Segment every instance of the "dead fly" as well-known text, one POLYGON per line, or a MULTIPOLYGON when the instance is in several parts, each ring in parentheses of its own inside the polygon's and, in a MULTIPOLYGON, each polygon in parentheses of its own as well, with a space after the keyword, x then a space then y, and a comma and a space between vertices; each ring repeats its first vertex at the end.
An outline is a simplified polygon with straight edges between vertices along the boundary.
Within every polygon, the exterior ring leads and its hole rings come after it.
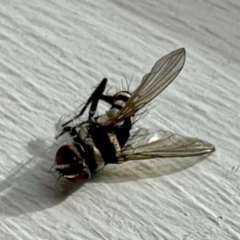
POLYGON ((139 86, 131 93, 127 91, 121 91, 112 96, 103 95, 108 80, 104 78, 92 94, 80 112, 72 119, 62 125, 62 131, 56 138, 66 133, 71 134, 72 142, 59 148, 56 154, 56 169, 60 175, 71 181, 77 182, 77 181, 90 178, 93 173, 101 169, 105 165, 111 163, 120 163, 132 160, 141 160, 157 158, 178 157, 189 157, 209 154, 215 151, 215 147, 211 144, 203 140, 183 136, 169 132, 154 132, 144 128, 140 128, 130 135, 130 131, 133 123, 133 117, 158 95, 177 77, 184 65, 185 61, 185 49, 181 48, 166 55, 157 61, 149 73, 144 76, 139 86), (99 100, 102 100, 111 104, 111 108, 103 115, 94 117, 99 100), (89 117, 88 120, 71 126, 69 124, 80 118, 90 103, 89 117))

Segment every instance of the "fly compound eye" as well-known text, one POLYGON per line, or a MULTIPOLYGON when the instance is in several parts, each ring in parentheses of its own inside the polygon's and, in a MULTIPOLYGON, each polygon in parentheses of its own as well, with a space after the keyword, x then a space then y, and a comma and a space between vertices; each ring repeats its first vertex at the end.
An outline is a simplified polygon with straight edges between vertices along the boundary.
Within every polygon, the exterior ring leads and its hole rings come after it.
POLYGON ((55 160, 55 161, 57 165, 68 164, 72 164, 78 162, 81 158, 81 157, 78 151, 74 145, 65 145, 61 147, 60 147, 56 153, 55 160))

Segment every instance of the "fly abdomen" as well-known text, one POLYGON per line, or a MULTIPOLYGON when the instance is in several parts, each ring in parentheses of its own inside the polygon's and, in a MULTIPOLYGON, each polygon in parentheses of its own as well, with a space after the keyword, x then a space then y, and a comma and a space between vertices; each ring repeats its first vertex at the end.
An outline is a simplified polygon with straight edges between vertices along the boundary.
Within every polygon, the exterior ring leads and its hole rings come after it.
MULTIPOLYGON (((95 118, 95 121, 99 123, 100 125, 104 125, 105 122, 112 118, 114 118, 125 105, 128 100, 131 96, 131 93, 130 93, 126 91, 122 91, 117 93, 112 97, 111 108, 103 115, 99 116, 95 118)), ((129 121, 129 119, 132 125, 132 117, 128 118, 123 121, 116 124, 117 127, 120 127, 124 125, 125 121, 129 121)))
POLYGON ((119 93, 115 94, 113 103, 111 109, 115 109, 114 108, 118 110, 121 110, 122 108, 131 96, 131 94, 129 92, 125 91, 120 91, 122 92, 117 92, 119 93))

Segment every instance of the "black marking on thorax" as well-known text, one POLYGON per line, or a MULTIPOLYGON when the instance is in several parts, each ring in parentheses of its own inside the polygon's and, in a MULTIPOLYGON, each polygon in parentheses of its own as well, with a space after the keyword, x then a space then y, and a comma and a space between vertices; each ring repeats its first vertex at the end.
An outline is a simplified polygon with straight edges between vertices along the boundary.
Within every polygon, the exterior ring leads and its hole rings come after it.
MULTIPOLYGON (((83 159, 84 157, 85 162, 89 168, 89 169, 92 174, 97 167, 98 167, 95 160, 93 148, 87 144, 85 143, 84 139, 83 139, 79 136, 79 132, 82 127, 83 123, 82 124, 76 127, 70 129, 72 130, 69 132, 72 137, 74 146, 76 147, 80 154, 83 159)), ((78 171, 78 166, 76 166, 75 171, 78 171)), ((72 171, 74 171, 73 169, 72 171)))

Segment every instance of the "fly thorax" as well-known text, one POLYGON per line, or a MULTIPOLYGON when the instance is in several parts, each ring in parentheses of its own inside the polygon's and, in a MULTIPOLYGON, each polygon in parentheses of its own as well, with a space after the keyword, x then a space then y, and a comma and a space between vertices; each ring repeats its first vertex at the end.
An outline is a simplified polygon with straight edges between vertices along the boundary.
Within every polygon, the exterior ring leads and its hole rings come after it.
POLYGON ((105 163, 102 157, 101 153, 97 147, 96 146, 90 133, 89 132, 89 128, 91 127, 92 123, 87 122, 83 124, 82 124, 78 132, 79 136, 89 148, 92 152, 94 157, 94 160, 97 166, 95 170, 96 171, 100 170, 104 165, 105 163))
POLYGON ((91 148, 93 152, 94 159, 97 166, 95 170, 96 171, 97 171, 101 169, 102 169, 105 164, 105 162, 103 158, 102 157, 101 153, 97 147, 96 147, 94 142, 91 136, 88 137, 84 139, 86 140, 84 140, 85 144, 91 148))
POLYGON ((76 128, 77 132, 78 132, 78 136, 82 139, 83 139, 83 140, 89 136, 88 129, 91 124, 87 122, 83 124, 76 128))

